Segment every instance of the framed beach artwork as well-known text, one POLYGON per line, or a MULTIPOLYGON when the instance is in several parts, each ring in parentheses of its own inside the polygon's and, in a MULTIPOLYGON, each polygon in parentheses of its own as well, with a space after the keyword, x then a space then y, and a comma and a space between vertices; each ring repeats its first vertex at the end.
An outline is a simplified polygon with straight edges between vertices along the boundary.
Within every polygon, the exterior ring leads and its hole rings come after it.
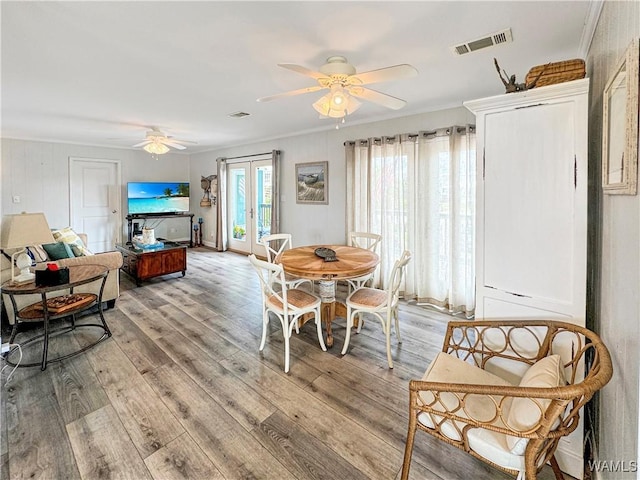
POLYGON ((328 204, 328 161, 320 162, 301 163, 295 165, 296 172, 296 203, 303 204, 328 204))

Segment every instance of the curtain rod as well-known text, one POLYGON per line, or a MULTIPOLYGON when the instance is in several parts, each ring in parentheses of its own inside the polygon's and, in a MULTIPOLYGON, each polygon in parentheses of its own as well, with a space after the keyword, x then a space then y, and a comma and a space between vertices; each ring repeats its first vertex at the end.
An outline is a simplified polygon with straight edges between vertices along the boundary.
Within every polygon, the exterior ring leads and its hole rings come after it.
MULTIPOLYGON (((417 133, 402 134, 398 134, 390 136, 383 136, 385 138, 392 139, 399 136, 405 135, 409 138, 412 139, 422 136, 424 137, 436 135, 441 131, 446 130, 448 135, 448 130, 451 128, 456 128, 457 132, 460 133, 464 132, 468 128, 471 130, 475 130, 475 124, 470 124, 467 126, 463 126, 447 127, 440 129, 432 131, 425 131, 417 133)), ((344 144, 345 146, 352 143, 356 143, 356 140, 352 140, 350 141, 345 141, 344 144)), ((373 141, 380 141, 383 137, 373 137, 373 141)))
POLYGON ((230 160, 247 158, 266 155, 271 155, 275 152, 277 154, 281 153, 280 152, 279 150, 274 150, 268 152, 252 154, 240 156, 230 157, 222 157, 226 160, 230 160))

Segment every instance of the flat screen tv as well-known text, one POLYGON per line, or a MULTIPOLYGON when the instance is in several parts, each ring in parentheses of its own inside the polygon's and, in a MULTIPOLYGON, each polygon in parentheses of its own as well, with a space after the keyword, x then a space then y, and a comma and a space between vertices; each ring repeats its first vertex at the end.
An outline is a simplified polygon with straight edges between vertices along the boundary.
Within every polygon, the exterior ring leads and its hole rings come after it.
POLYGON ((180 213, 189 211, 189 182, 129 182, 127 187, 128 209, 128 214, 153 214, 180 213))

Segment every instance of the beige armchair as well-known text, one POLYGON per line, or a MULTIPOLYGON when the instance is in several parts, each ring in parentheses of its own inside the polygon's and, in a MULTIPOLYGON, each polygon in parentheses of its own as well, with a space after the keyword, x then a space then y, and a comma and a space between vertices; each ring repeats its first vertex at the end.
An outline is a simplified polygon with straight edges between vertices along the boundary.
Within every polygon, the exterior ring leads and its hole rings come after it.
POLYGON ((612 375, 612 366, 609 352, 598 336, 589 330, 572 324, 552 321, 502 320, 496 321, 449 322, 442 351, 433 361, 421 380, 411 380, 409 385, 410 409, 408 433, 401 479, 408 478, 416 430, 421 430, 521 479, 533 480, 544 465, 549 461, 558 480, 563 478, 554 455, 560 438, 569 434, 577 427, 581 409, 595 393, 609 381, 612 375))

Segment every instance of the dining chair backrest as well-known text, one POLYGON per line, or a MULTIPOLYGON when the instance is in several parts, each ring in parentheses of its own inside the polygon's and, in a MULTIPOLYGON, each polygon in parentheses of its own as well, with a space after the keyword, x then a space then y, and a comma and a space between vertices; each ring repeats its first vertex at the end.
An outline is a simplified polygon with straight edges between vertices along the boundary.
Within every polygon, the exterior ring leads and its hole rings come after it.
POLYGON ((284 251, 292 247, 292 236, 288 233, 278 233, 263 236, 258 243, 262 244, 265 248, 266 252, 267 261, 273 263, 278 263, 279 258, 284 251))
POLYGON ((404 277, 404 269, 411 259, 411 251, 405 250, 399 259, 395 263, 390 275, 387 289, 388 293, 388 306, 392 307, 396 305, 399 299, 400 288, 404 277))
POLYGON ((382 238, 379 234, 364 232, 350 232, 349 237, 351 246, 366 249, 375 252, 382 238))
POLYGON ((248 257, 250 262, 258 274, 261 286, 261 290, 263 303, 266 303, 268 299, 274 298, 281 302, 286 312, 288 306, 286 282, 284 280, 284 271, 281 265, 258 259, 253 253, 248 257), (273 287, 277 284, 282 284, 282 289, 276 289, 273 287))

